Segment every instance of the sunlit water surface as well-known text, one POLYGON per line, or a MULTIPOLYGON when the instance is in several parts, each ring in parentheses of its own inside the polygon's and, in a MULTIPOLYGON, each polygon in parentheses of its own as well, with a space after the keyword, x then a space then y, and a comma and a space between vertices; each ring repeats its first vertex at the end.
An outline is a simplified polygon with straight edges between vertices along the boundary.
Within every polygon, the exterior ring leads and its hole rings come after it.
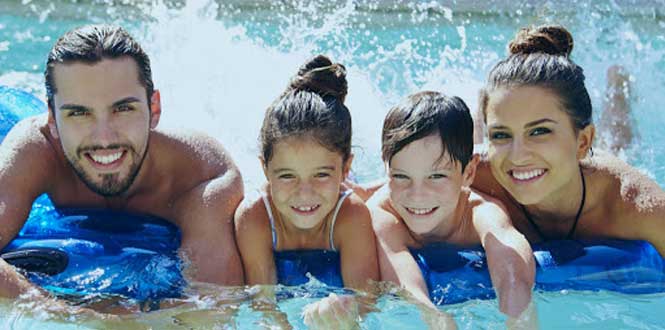
MULTIPOLYGON (((436 2, 342 1, 284 1, 272 5, 268 1, 90 0, 2 0, 0 10, 0 84, 26 89, 43 98, 43 71, 46 54, 59 35, 74 27, 88 23, 118 23, 129 29, 145 47, 152 60, 155 86, 161 90, 163 106, 161 128, 201 130, 223 141, 241 169, 248 189, 254 189, 264 181, 258 162, 257 136, 265 109, 284 88, 288 79, 307 58, 322 52, 348 67, 349 93, 347 104, 352 111, 354 130, 355 175, 360 182, 381 178, 383 171, 379 158, 380 126, 385 112, 403 96, 426 88, 463 97, 472 109, 477 105, 477 93, 492 65, 505 55, 505 47, 518 28, 529 24, 558 23, 569 27, 575 38, 574 60, 584 68, 597 119, 602 108, 606 68, 621 63, 631 73, 633 129, 640 135, 622 157, 654 178, 663 187, 665 183, 665 114, 661 109, 665 82, 665 19, 662 14, 663 1, 619 1, 604 3, 537 1, 532 4, 518 5, 505 1, 476 4, 465 3, 441 5, 436 2)), ((189 303, 173 309, 126 317, 108 324, 54 316, 25 300, 16 302, 0 301, 0 328, 23 329, 128 328, 132 326, 162 329, 257 328, 260 316, 250 308, 246 292, 226 293, 217 288, 217 294, 190 297, 189 303)), ((542 329, 661 329, 665 323, 665 295, 628 295, 603 292, 537 292, 535 298, 542 329)), ((397 296, 386 296, 377 301, 378 311, 367 315, 361 325, 365 329, 420 329, 424 326, 416 309, 397 296)), ((462 329, 493 329, 503 327, 504 316, 497 312, 496 300, 467 302, 442 308, 453 315, 462 329)), ((296 328, 304 328, 300 315, 302 307, 314 299, 296 290, 296 298, 282 300, 279 305, 296 328)))

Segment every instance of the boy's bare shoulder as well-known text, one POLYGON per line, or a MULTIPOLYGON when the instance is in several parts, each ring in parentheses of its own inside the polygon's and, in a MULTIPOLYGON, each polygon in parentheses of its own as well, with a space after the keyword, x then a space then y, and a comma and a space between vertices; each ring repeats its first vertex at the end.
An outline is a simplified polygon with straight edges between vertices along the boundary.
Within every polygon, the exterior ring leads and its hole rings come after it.
POLYGON ((480 221, 483 222, 488 222, 496 224, 504 223, 509 224, 510 222, 507 209, 503 203, 498 199, 482 192, 474 190, 471 190, 469 197, 469 206, 474 222, 480 221))

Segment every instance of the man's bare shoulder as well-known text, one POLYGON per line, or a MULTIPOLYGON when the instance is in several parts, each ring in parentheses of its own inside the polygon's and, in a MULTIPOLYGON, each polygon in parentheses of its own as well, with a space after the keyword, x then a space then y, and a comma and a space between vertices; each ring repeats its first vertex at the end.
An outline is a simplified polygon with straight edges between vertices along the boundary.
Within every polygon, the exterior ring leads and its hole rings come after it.
POLYGON ((161 161, 168 159, 170 164, 174 167, 172 170, 180 173, 188 173, 189 178, 208 179, 212 179, 221 175, 231 169, 235 170, 235 166, 230 155, 218 140, 204 133, 194 131, 174 130, 155 130, 151 132, 155 150, 161 161))
MULTIPOLYGON (((26 118, 16 124, 9 132, 2 142, 2 147, 0 150, 0 163, 6 165, 12 162, 29 162, 38 161, 43 165, 53 165, 58 153, 57 154, 56 148, 60 147, 56 144, 55 139, 50 133, 47 122, 47 114, 43 114, 37 116, 26 118)), ((40 166, 40 164, 26 164, 32 166, 40 166)))

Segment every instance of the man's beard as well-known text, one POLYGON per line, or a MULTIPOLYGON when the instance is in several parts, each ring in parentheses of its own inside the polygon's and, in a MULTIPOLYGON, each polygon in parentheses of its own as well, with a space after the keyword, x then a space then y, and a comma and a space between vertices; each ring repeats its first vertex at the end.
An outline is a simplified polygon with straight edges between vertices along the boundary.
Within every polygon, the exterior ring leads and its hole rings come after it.
POLYGON ((98 146, 78 147, 76 154, 76 158, 72 157, 67 157, 69 163, 81 181, 91 190, 96 193, 105 197, 114 197, 122 194, 128 190, 136 178, 143 163, 144 159, 147 154, 147 146, 142 158, 136 151, 134 147, 128 144, 115 144, 104 147, 98 146), (133 162, 130 166, 128 174, 124 180, 119 179, 119 173, 98 174, 102 179, 102 183, 96 183, 93 179, 83 168, 80 163, 85 156, 83 156, 84 152, 106 149, 117 149, 124 148, 129 153, 131 153, 133 162))

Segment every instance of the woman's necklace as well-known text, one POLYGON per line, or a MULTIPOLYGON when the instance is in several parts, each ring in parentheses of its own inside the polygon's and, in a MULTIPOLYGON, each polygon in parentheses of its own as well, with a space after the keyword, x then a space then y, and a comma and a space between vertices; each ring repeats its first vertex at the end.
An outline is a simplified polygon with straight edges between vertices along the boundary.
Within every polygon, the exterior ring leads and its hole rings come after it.
MULTIPOLYGON (((572 227, 564 239, 571 239, 573 234, 574 233, 585 204, 586 186, 585 182, 585 178, 582 171, 582 169, 580 166, 580 174, 582 181, 582 196, 580 205, 578 210, 572 227)), ((542 232, 536 223, 535 223, 526 209, 524 205, 520 204, 520 206, 528 221, 533 227, 541 239, 541 240, 546 241, 548 240, 542 232)))

